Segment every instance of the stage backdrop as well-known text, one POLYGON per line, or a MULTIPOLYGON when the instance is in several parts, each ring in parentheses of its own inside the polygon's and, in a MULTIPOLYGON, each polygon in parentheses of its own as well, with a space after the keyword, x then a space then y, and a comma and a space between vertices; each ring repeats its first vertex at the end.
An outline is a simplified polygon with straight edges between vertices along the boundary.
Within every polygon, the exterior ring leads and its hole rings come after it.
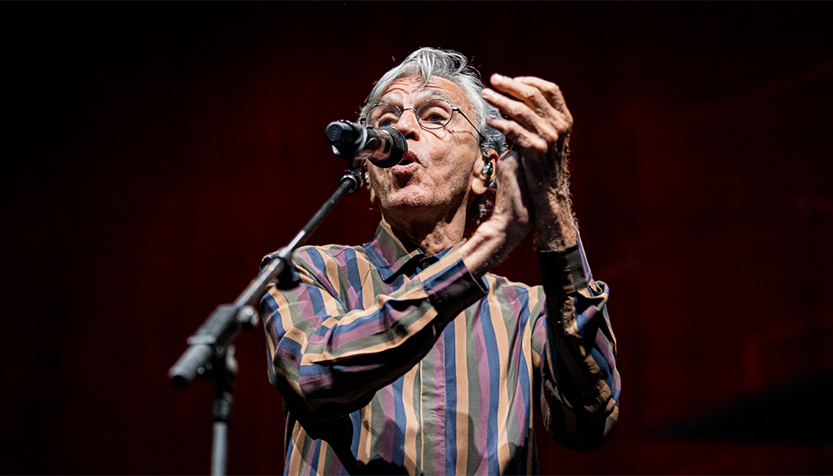
MULTIPOLYGON (((285 245, 335 189, 344 165, 325 142, 324 127, 335 119, 354 119, 375 80, 420 45, 463 51, 484 74, 535 75, 559 83, 575 118, 572 187, 575 208, 594 275, 611 286, 610 313, 618 339, 623 386, 620 423, 610 442, 596 453, 571 453, 540 435, 541 468, 546 474, 833 473, 831 382, 833 196, 831 184, 833 65, 829 28, 830 8, 825 4, 487 3, 129 3, 107 4, 6 4, 1 8, 4 70, 3 221, 4 282, 2 472, 25 474, 198 474, 210 471, 212 383, 203 380, 174 391, 165 374, 185 348, 185 340, 219 304, 231 302, 257 274, 260 257, 285 245)), ((230 434, 229 473, 279 474, 283 463, 283 401, 268 382, 264 331, 260 327, 237 338, 239 369, 230 434)), ((312 244, 369 242, 379 217, 363 191, 344 200, 310 240, 312 244)), ((515 280, 541 283, 529 239, 497 271, 515 280)))

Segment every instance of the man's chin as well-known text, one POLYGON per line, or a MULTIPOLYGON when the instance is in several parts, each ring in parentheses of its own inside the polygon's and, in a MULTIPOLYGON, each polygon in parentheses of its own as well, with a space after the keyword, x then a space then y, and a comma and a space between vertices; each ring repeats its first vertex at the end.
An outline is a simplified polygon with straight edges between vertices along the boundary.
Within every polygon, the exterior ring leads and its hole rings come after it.
POLYGON ((434 211, 437 207, 423 197, 402 197, 395 200, 391 200, 381 207, 385 215, 398 221, 411 222, 422 221, 426 218, 434 215, 434 211))
POLYGON ((432 197, 420 190, 416 190, 415 187, 410 187, 398 190, 388 196, 383 202, 385 208, 393 210, 416 210, 425 207, 430 207, 432 204, 432 197))

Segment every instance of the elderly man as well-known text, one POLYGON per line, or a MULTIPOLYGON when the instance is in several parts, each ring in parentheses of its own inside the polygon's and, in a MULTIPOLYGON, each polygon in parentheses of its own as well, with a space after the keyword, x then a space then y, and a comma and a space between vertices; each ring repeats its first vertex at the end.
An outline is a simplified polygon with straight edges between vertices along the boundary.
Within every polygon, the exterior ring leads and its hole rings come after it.
POLYGON ((540 408, 547 430, 558 442, 575 449, 595 449, 609 437, 618 415, 619 377, 615 365, 615 341, 606 312, 607 286, 591 279, 571 211, 567 180, 566 143, 573 120, 556 85, 534 77, 491 76, 492 89, 484 88, 477 73, 459 53, 423 47, 378 80, 359 119, 370 127, 393 126, 407 139, 408 155, 392 169, 368 164, 365 176, 372 200, 379 202, 382 220, 372 241, 362 246, 301 247, 293 257, 303 284, 287 292, 273 287, 261 302, 270 356, 270 380, 283 393, 286 411, 285 474, 530 474, 538 471, 533 424, 533 408, 540 408), (544 286, 529 287, 489 273, 533 229, 544 286), (479 216, 484 194, 495 194, 492 215, 465 238, 467 225, 479 216))

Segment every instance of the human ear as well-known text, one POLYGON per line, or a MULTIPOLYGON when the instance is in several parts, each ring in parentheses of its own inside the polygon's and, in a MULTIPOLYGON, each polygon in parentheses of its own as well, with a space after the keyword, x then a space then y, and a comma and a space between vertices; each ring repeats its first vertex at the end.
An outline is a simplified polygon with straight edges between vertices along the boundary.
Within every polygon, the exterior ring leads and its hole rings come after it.
POLYGON ((471 187, 474 194, 481 195, 487 191, 493 180, 494 174, 494 169, 498 156, 497 152, 493 149, 489 149, 485 155, 480 159, 479 159, 475 165, 471 187))
POLYGON ((374 190, 370 185, 368 182, 368 189, 369 191, 371 204, 375 204, 377 200, 376 194, 374 190))
POLYGON ((367 168, 366 162, 361 166, 362 172, 362 176, 363 182, 369 191, 371 204, 375 204, 377 199, 375 191, 371 185, 369 172, 367 168))

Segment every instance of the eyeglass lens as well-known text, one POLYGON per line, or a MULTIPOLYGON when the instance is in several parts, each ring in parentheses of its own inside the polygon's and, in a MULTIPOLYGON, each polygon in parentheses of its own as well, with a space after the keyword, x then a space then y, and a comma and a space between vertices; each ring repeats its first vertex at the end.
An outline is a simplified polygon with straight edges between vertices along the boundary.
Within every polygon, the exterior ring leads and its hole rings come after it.
MULTIPOLYGON (((439 99, 430 99, 421 103, 415 108, 406 108, 405 110, 415 110, 416 117, 421 126, 430 129, 436 129, 444 127, 451 120, 453 112, 452 106, 446 101, 439 99)), ((398 106, 382 104, 374 107, 368 112, 367 121, 368 125, 375 128, 386 126, 391 126, 397 123, 403 113, 403 109, 399 108, 398 106)))

